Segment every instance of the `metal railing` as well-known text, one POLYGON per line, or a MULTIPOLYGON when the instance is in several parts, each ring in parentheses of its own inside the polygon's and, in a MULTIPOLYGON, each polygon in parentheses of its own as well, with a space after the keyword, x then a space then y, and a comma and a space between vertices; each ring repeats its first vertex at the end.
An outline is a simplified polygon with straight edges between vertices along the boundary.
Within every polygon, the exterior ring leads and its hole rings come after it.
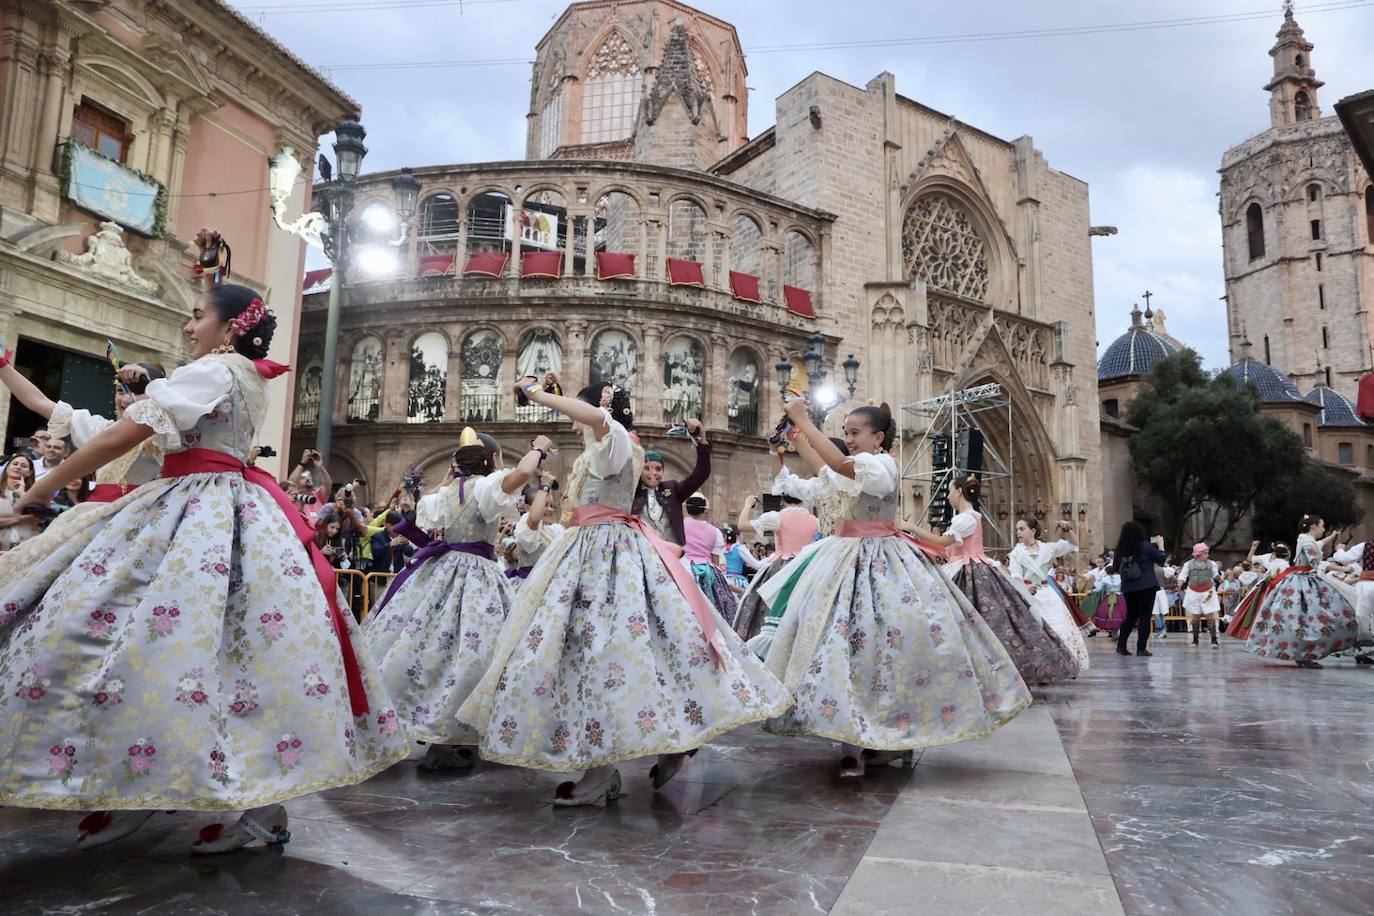
POLYGON ((459 420, 463 422, 496 422, 499 418, 501 396, 499 392, 482 392, 478 393, 462 392, 459 399, 459 420))

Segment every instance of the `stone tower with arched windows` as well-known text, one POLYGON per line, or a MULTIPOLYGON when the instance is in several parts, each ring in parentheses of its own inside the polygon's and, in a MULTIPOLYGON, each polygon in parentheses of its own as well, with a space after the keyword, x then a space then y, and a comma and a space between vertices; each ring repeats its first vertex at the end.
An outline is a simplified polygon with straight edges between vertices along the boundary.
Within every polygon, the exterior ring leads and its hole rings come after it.
POLYGON ((1322 84, 1314 70, 1313 46, 1296 20, 1289 5, 1270 51, 1274 73, 1264 89, 1270 93, 1270 127, 1223 154, 1219 200, 1222 229, 1231 362, 1242 360, 1245 340, 1260 349, 1252 354, 1308 388, 1321 383, 1353 397, 1358 376, 1370 368, 1374 329, 1374 190, 1336 116, 1323 116, 1317 93, 1322 84))
POLYGON ((538 43, 533 70, 526 154, 528 158, 618 159, 703 170, 742 145, 747 139, 746 68, 738 37, 732 25, 672 0, 591 0, 570 5, 538 43))

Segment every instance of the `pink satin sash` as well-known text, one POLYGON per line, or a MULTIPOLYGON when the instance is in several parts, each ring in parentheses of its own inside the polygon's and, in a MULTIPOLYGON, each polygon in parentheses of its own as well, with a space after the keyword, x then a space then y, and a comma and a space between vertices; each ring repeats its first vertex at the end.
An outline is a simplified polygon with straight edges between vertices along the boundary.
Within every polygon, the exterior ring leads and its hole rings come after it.
POLYGON ((837 537, 852 538, 881 537, 895 536, 913 545, 933 559, 942 562, 944 558, 940 552, 909 534, 900 530, 892 522, 850 519, 837 522, 834 532, 837 537))
POLYGON ((679 562, 683 548, 664 540, 643 518, 607 506, 589 505, 574 508, 571 520, 573 527, 618 523, 630 526, 644 535, 664 563, 667 570, 691 608, 700 628, 718 663, 724 658, 724 648, 715 623, 714 612, 707 598, 697 585, 694 576, 679 562))

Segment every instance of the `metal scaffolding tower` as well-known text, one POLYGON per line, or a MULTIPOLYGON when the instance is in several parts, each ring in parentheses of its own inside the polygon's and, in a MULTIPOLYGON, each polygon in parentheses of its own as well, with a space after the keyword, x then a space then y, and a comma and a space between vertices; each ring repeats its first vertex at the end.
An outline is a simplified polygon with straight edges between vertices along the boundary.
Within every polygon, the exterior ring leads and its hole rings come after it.
MULTIPOLYGON (((934 512, 948 510, 946 495, 948 485, 955 475, 967 473, 969 433, 976 430, 982 438, 982 467, 975 469, 984 483, 985 497, 992 482, 1006 481, 1008 506, 1014 504, 1014 466, 1011 397, 1000 384, 992 383, 961 390, 902 406, 903 426, 919 436, 919 440, 909 447, 907 435, 901 437, 901 467, 905 493, 914 493, 916 486, 926 487, 925 514, 928 522, 934 512), (996 439, 1006 443, 1006 454, 1001 453, 988 433, 995 429, 1000 430, 996 439)), ((996 520, 984 513, 985 533, 996 532, 997 538, 985 538, 989 546, 1010 545, 1012 538, 996 520)))

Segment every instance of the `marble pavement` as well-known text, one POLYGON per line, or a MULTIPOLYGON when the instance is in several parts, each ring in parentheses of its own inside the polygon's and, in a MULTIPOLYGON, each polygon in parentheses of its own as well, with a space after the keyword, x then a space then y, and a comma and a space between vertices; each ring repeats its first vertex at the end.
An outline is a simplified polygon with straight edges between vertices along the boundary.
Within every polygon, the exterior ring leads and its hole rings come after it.
POLYGON ((488 765, 458 776, 429 774, 406 762, 366 784, 289 803, 293 841, 281 849, 253 848, 215 860, 193 860, 185 852, 204 816, 159 814, 135 835, 97 851, 72 850, 74 815, 0 808, 0 906, 6 914, 51 913, 244 914, 509 914, 513 913, 876 914, 1296 914, 1369 912, 1374 893, 1374 739, 1368 726, 1374 672, 1342 662, 1306 672, 1253 659, 1234 641, 1216 651, 1170 638, 1152 659, 1115 656, 1106 639, 1091 640, 1095 666, 1075 682, 1038 689, 1036 706, 988 740, 926 751, 914 769, 880 768, 862 780, 838 782, 829 742, 785 740, 746 729, 709 746, 661 793, 651 792, 646 764, 623 766, 627 795, 607 809, 557 810, 545 803, 558 777, 488 765))

